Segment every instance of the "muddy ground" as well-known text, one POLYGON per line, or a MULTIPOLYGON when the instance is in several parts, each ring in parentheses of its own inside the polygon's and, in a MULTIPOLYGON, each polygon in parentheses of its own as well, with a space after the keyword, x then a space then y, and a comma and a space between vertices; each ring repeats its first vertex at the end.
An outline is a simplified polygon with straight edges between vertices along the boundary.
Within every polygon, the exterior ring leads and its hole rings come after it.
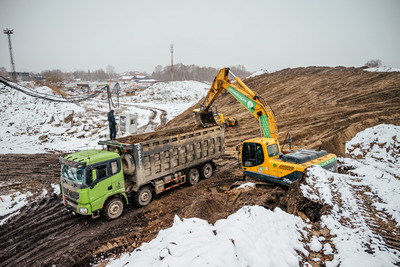
POLYGON ((218 170, 212 177, 194 186, 183 186, 160 195, 146 207, 139 209, 133 205, 127 207, 122 217, 113 221, 107 221, 101 218, 93 219, 88 216, 75 216, 67 212, 62 203, 61 197, 51 193, 51 185, 59 182, 59 173, 58 154, 40 154, 36 155, 0 155, 0 169, 6 169, 16 175, 10 176, 4 173, 0 175, 1 181, 9 181, 8 185, 0 188, 1 191, 17 189, 21 191, 42 192, 43 185, 47 185, 48 194, 38 202, 33 201, 31 205, 23 209, 21 213, 0 228, 0 260, 3 266, 28 266, 51 265, 55 264, 59 266, 82 265, 99 262, 105 257, 124 251, 131 251, 142 244, 155 238, 160 229, 171 227, 175 214, 182 218, 198 217, 207 220, 212 223, 233 213, 245 205, 262 205, 274 203, 286 192, 286 188, 271 184, 263 185, 256 189, 247 191, 239 190, 231 186, 238 181, 242 181, 243 177, 236 160, 229 157, 225 157, 217 160, 218 170), (17 179, 20 183, 15 183, 17 179))
MULTIPOLYGON (((238 118, 239 126, 226 129, 226 156, 217 160, 218 170, 212 177, 192 187, 182 186, 160 195, 146 207, 139 209, 133 205, 127 207, 122 217, 113 221, 81 216, 74 216, 66 211, 59 196, 55 195, 50 184, 58 184, 60 166, 58 162, 59 154, 14 155, 0 155, 0 193, 8 193, 17 190, 24 192, 33 192, 31 203, 7 223, 0 227, 0 261, 2 266, 79 266, 100 262, 105 258, 124 251, 131 251, 142 244, 155 238, 159 230, 171 227, 175 213, 182 218, 197 217, 207 220, 212 223, 233 213, 245 205, 259 205, 269 208, 280 207, 284 210, 317 221, 324 209, 305 202, 294 189, 290 189, 272 184, 259 185, 255 190, 238 190, 231 186, 243 178, 237 161, 235 147, 242 140, 259 135, 258 123, 230 94, 222 94, 215 104, 221 113, 238 118), (48 193, 42 198, 44 187, 48 193)), ((329 151, 344 155, 344 143, 352 138, 358 132, 366 128, 383 123, 400 124, 400 73, 372 73, 353 68, 333 68, 312 67, 283 70, 275 73, 258 76, 244 81, 249 87, 260 94, 271 105, 275 112, 281 142, 290 129, 296 147, 316 147, 320 145, 329 151)), ((166 125, 170 128, 193 124, 193 114, 191 108, 166 125)), ((325 230, 321 229, 319 234, 326 235, 325 230)))

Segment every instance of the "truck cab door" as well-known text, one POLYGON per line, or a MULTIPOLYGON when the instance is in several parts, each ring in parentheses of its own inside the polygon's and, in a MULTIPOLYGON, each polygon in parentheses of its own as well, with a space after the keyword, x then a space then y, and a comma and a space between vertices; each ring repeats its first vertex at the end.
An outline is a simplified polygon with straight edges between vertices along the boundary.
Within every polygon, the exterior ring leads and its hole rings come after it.
POLYGON ((92 210, 96 210, 101 208, 104 203, 105 197, 109 191, 112 191, 112 182, 110 178, 110 171, 108 167, 108 162, 102 162, 104 163, 97 164, 92 167, 97 171, 95 172, 90 172, 90 177, 93 181, 89 191, 89 201, 92 207, 92 210), (92 177, 92 173, 96 173, 96 177, 92 177))

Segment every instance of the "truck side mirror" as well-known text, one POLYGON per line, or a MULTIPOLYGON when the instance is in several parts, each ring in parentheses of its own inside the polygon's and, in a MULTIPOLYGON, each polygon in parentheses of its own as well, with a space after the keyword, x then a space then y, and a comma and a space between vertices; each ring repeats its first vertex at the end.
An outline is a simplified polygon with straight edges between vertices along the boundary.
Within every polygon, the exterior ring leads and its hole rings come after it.
POLYGON ((94 182, 97 178, 97 171, 98 170, 94 169, 92 171, 92 181, 94 182))

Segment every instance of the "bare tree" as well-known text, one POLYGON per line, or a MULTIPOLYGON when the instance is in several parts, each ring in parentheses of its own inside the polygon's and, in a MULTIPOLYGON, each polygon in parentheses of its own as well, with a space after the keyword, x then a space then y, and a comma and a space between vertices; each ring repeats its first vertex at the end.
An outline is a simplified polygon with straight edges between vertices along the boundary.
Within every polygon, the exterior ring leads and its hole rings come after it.
MULTIPOLYGON (((217 73, 218 73, 219 69, 214 68, 210 67, 202 67, 195 65, 186 65, 179 63, 174 65, 174 80, 179 81, 185 80, 206 81, 212 81, 217 73)), ((151 76, 152 78, 163 81, 166 81, 170 79, 170 66, 162 67, 161 65, 157 65, 151 76)), ((233 73, 239 77, 243 78, 249 76, 251 73, 247 71, 243 65, 234 66, 230 67, 233 73)))
POLYGON ((7 71, 5 67, 1 67, 0 70, 0 76, 4 77, 8 77, 9 76, 7 71))
POLYGON ((46 83, 52 85, 60 86, 64 79, 64 74, 61 70, 57 69, 55 70, 50 70, 42 71, 42 74, 45 78, 46 83))
POLYGON ((107 64, 106 71, 108 75, 109 79, 112 79, 116 77, 116 72, 114 66, 110 65, 108 65, 107 64))
POLYGON ((377 67, 381 67, 382 65, 382 64, 381 60, 377 59, 373 59, 369 60, 366 64, 365 62, 365 66, 370 68, 377 67))

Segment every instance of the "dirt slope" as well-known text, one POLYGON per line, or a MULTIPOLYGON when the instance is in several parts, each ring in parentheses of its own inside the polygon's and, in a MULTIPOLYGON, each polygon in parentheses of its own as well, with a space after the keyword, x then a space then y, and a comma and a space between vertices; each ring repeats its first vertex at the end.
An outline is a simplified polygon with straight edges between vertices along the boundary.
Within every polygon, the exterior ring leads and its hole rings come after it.
MULTIPOLYGON (((100 261, 102 256, 107 256, 124 251, 130 251, 155 237, 160 229, 164 229, 171 226, 175 214, 181 217, 199 217, 212 223, 233 213, 244 205, 261 205, 272 208, 278 205, 286 210, 290 203, 282 204, 279 200, 286 194, 287 188, 272 185, 245 192, 236 191, 229 186, 243 177, 237 162, 235 147, 240 141, 259 135, 258 122, 230 94, 224 94, 215 102, 218 110, 239 120, 239 126, 226 129, 227 152, 234 157, 226 156, 217 161, 218 173, 192 187, 184 186, 161 195, 146 207, 138 209, 134 206, 129 206, 122 217, 114 221, 106 221, 100 218, 94 220, 88 217, 74 216, 66 211, 59 196, 53 195, 50 184, 58 183, 60 166, 57 161, 60 155, 50 154, 24 155, 0 155, 0 181, 9 182, 6 186, 0 187, 0 193, 8 193, 12 190, 30 191, 40 195, 45 187, 49 193, 44 198, 23 209, 20 214, 10 220, 7 224, 0 226, 0 261, 3 266, 61 266, 86 265, 100 261)), ((311 67, 283 70, 275 73, 258 76, 244 81, 249 87, 260 94, 276 112, 281 142, 289 129, 298 147, 315 147, 319 145, 331 152, 344 154, 344 142, 351 139, 357 132, 380 123, 392 123, 400 126, 400 73, 372 73, 353 68, 336 68, 311 67)), ((193 113, 191 108, 166 125, 169 128, 193 124, 193 113)), ((311 218, 312 214, 305 214, 311 218)))
MULTIPOLYGON (((358 132, 378 124, 387 123, 400 125, 400 72, 382 73, 365 71, 359 68, 330 67, 308 67, 306 68, 287 69, 274 73, 257 76, 243 81, 246 85, 264 98, 272 107, 276 115, 280 142, 284 140, 286 133, 290 131, 294 141, 294 145, 300 148, 314 148, 320 146, 330 152, 343 155, 345 151, 344 144, 358 132)), ((227 140, 227 151, 233 153, 235 147, 242 140, 259 135, 258 122, 241 104, 228 93, 220 95, 214 105, 219 111, 226 115, 236 117, 239 121, 239 126, 234 128, 228 128, 226 132, 227 140)), ((193 123, 192 107, 182 114, 168 123, 166 127, 174 127, 193 123)))

